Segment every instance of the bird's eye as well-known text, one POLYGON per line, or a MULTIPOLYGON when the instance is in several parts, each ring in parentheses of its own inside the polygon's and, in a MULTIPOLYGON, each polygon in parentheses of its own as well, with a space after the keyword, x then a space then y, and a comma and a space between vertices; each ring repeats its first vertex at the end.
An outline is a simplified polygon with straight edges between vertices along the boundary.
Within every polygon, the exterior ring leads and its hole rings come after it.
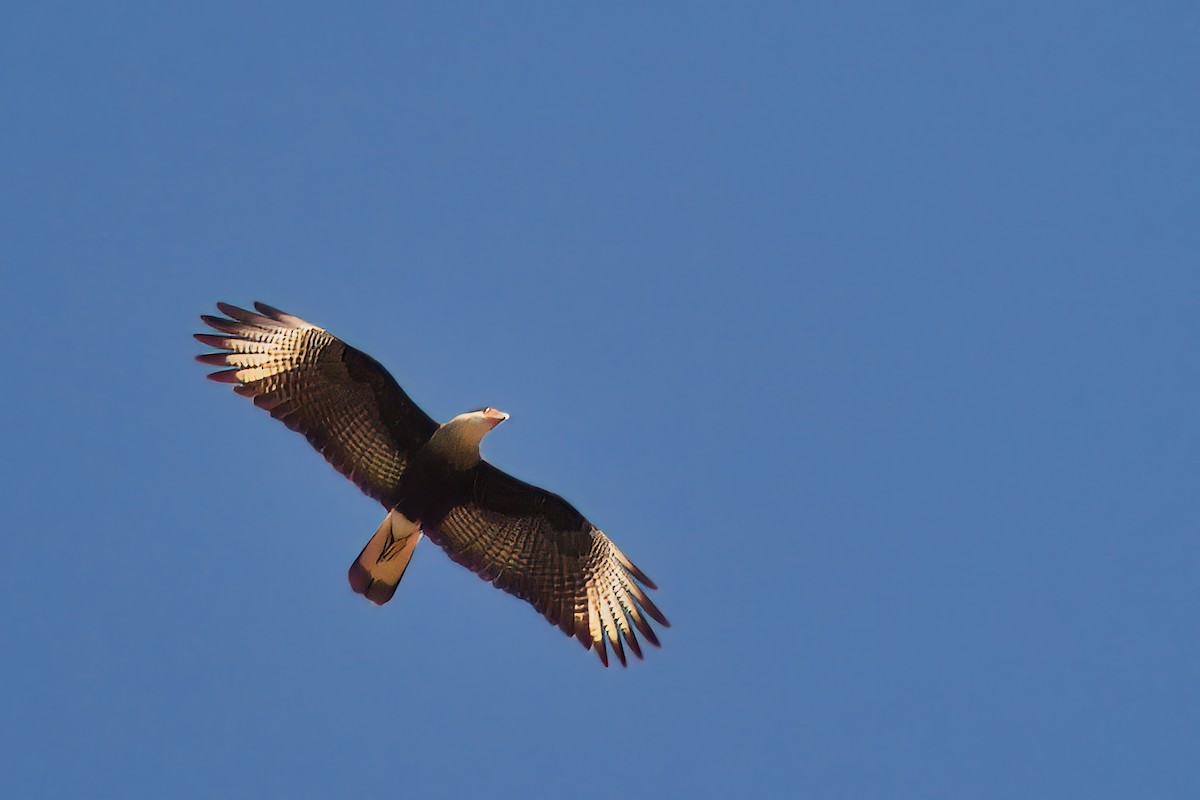
POLYGON ((483 409, 483 413, 485 414, 493 410, 492 409, 491 407, 486 407, 483 409))

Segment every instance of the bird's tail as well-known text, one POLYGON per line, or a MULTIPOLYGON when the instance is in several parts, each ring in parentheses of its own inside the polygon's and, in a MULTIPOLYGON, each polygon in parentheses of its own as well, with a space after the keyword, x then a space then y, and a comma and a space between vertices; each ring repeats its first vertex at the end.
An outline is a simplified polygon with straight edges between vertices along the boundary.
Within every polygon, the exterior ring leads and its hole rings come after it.
POLYGON ((419 525, 409 520, 397 511, 392 509, 349 569, 348 578, 354 591, 381 605, 391 599, 407 567, 417 544, 422 537, 419 525))

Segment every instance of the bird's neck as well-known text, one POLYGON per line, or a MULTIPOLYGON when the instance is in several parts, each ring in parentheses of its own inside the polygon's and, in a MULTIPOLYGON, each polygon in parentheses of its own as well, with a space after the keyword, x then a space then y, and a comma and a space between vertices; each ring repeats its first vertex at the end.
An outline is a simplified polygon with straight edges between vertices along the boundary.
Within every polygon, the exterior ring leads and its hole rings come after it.
POLYGON ((490 430, 487 426, 469 419, 456 418, 438 427, 426 446, 432 455, 442 460, 452 468, 458 470, 470 469, 481 461, 480 444, 483 437, 490 430))

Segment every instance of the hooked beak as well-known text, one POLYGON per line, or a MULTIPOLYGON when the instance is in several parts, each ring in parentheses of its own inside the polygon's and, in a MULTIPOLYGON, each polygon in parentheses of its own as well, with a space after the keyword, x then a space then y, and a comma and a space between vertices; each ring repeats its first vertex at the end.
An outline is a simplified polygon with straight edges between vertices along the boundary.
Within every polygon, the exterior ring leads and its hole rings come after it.
POLYGON ((484 417, 492 422, 493 427, 506 420, 509 419, 510 415, 504 412, 492 408, 488 408, 483 413, 484 417))

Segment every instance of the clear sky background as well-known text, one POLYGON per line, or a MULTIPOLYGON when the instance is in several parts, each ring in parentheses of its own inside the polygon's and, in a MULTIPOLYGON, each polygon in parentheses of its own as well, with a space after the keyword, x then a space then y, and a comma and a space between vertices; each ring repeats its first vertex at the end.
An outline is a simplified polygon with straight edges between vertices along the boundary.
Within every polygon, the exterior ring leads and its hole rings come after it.
POLYGON ((5 3, 0 14, 0 236, 5 314, 0 605, 0 795, 7 797, 516 797, 1107 798, 1200 796, 1200 507, 1197 490, 1200 442, 1200 4, 1051 2, 512 4, 5 3), (376 356, 435 418, 490 404, 514 415, 484 443, 490 461, 570 498, 659 583, 658 602, 674 624, 646 661, 609 671, 520 602, 492 588, 423 542, 393 603, 378 609, 349 591, 344 572, 383 515, 295 435, 223 387, 204 381, 191 335, 217 299, 244 305, 258 298, 317 323, 376 356))

